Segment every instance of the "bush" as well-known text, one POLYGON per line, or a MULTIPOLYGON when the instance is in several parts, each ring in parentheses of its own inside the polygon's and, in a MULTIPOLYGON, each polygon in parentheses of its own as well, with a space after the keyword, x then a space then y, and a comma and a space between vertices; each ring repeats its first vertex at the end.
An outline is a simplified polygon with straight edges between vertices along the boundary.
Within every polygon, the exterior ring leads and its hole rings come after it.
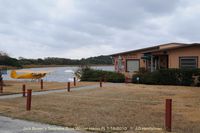
POLYGON ((102 79, 102 77, 108 82, 121 83, 125 81, 125 77, 124 75, 119 73, 106 71, 100 70, 96 70, 88 68, 84 68, 86 69, 82 69, 81 81, 100 81, 98 80, 102 79))
POLYGON ((140 79, 140 83, 147 84, 167 85, 180 85, 189 86, 195 83, 194 82, 193 76, 196 75, 200 75, 200 69, 162 69, 160 70, 152 72, 140 73, 133 75, 133 83, 137 83, 137 82, 136 78, 139 77, 140 79))

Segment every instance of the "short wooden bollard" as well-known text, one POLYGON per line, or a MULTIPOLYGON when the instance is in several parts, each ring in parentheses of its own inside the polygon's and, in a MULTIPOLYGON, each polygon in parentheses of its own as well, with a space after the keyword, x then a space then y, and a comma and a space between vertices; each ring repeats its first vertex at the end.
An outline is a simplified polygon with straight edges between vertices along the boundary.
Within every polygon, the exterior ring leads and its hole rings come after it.
POLYGON ((22 96, 25 97, 26 95, 26 88, 25 84, 23 84, 22 89, 22 96))
POLYGON ((165 112, 166 110, 165 115, 165 125, 166 131, 171 132, 172 130, 172 99, 166 99, 166 108, 165 112))
POLYGON ((40 83, 41 85, 41 90, 43 90, 43 79, 42 78, 40 83))
POLYGON ((70 82, 68 82, 68 88, 67 89, 69 93, 70 91, 70 82))
POLYGON ((76 77, 73 78, 74 82, 74 86, 76 86, 76 77))
POLYGON ((102 87, 102 80, 100 80, 100 87, 102 87))
POLYGON ((26 110, 29 111, 31 110, 31 103, 32 91, 33 90, 29 89, 27 91, 27 99, 26 110))
POLYGON ((0 83, 0 93, 3 93, 3 80, 1 80, 0 83))

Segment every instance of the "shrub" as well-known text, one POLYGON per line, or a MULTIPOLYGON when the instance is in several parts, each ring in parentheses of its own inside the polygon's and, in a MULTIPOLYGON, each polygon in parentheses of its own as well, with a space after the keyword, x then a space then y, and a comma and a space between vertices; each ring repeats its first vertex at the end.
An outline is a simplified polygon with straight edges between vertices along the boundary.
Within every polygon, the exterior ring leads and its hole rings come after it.
POLYGON ((133 75, 133 83, 137 83, 136 78, 139 77, 140 79, 140 83, 149 84, 167 85, 180 85, 189 86, 195 83, 194 82, 193 76, 196 75, 200 75, 200 69, 162 69, 160 70, 152 72, 140 73, 133 75))
POLYGON ((106 71, 100 70, 96 70, 88 68, 84 68, 86 69, 82 69, 81 81, 100 81, 98 80, 102 79, 102 77, 108 82, 110 82, 121 83, 125 81, 125 77, 124 75, 119 73, 106 71))

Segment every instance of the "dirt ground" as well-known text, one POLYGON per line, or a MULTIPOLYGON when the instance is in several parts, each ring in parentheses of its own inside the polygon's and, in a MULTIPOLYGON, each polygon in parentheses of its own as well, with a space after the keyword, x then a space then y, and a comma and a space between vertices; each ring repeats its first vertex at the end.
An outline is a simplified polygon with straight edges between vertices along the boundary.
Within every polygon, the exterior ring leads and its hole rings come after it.
POLYGON ((92 130, 92 132, 99 130, 103 132, 106 129, 112 132, 123 130, 128 133, 136 132, 137 133, 161 133, 165 132, 164 128, 165 108, 165 99, 169 98, 173 99, 173 124, 172 129, 174 133, 200 133, 200 88, 198 87, 163 86, 141 85, 129 84, 121 84, 110 87, 106 87, 88 90, 73 91, 69 93, 57 93, 37 96, 33 96, 32 103, 32 111, 26 111, 25 108, 26 98, 20 98, 0 100, 0 115, 2 115, 39 122, 64 126, 78 128, 76 129, 92 130))
MULTIPOLYGON (((67 88, 67 83, 61 82, 44 82, 43 85, 43 90, 41 90, 41 86, 40 82, 36 81, 31 82, 29 81, 4 81, 3 93, 0 93, 0 95, 3 95, 17 93, 22 93, 22 85, 24 84, 26 85, 26 89, 32 89, 34 91, 41 91, 57 89, 62 89, 67 88)), ((76 87, 91 85, 98 84, 94 82, 77 82, 76 85, 76 87)), ((72 88, 75 87, 73 82, 70 83, 72 88)))

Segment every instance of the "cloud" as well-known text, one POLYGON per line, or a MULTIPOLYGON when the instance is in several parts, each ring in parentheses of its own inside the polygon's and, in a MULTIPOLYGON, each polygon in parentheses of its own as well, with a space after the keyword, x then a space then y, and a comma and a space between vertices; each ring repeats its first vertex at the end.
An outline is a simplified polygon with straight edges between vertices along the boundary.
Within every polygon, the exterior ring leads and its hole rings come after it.
POLYGON ((106 54, 111 54, 117 52, 165 43, 174 42, 199 42, 199 26, 198 22, 200 17, 199 7, 200 7, 198 0, 191 1, 187 0, 170 0, 166 1, 160 0, 86 0, 39 0, 29 1, 25 0, 11 1, 0 0, 0 15, 1 19, 0 24, 0 46, 1 50, 5 51, 12 56, 17 57, 38 58, 52 56, 70 58, 81 58, 106 54))
POLYGON ((200 40, 199 36, 200 32, 200 26, 198 22, 200 17, 200 4, 195 4, 195 2, 193 6, 189 6, 180 8, 179 9, 176 14, 175 13, 171 19, 170 27, 170 31, 175 35, 182 38, 188 39, 190 41, 195 42, 199 42, 200 40), (176 23, 172 23, 175 22, 176 20, 176 23))

